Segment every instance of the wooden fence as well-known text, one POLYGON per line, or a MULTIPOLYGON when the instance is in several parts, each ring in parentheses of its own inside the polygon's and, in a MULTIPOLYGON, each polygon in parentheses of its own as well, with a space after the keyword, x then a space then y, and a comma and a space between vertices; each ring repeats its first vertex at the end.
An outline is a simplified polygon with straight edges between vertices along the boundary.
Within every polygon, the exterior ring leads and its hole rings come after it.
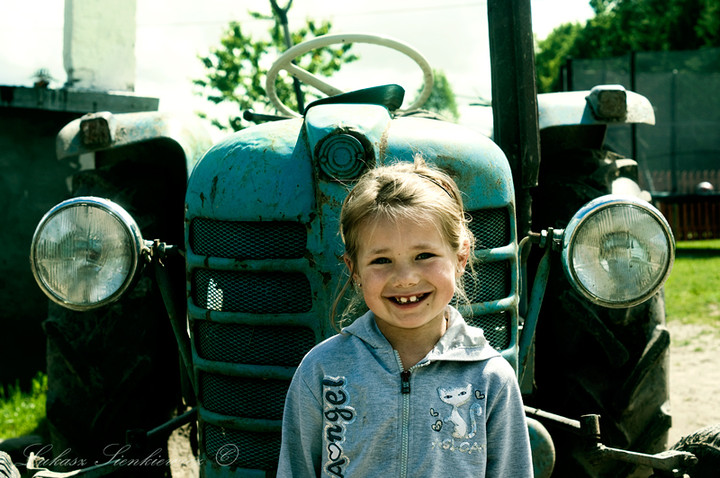
POLYGON ((656 170, 650 171, 648 175, 640 178, 640 184, 642 189, 659 192, 653 194, 653 202, 668 220, 675 236, 676 240, 699 240, 720 238, 720 170, 699 170, 683 171, 656 170), (698 186, 702 183, 710 183, 715 190, 699 191, 698 186))
POLYGON ((693 195, 680 195, 660 197, 655 197, 653 201, 669 222, 676 240, 699 240, 720 238, 720 195, 716 194, 708 195, 693 195))
POLYGON ((673 181, 673 172, 668 170, 658 170, 656 171, 650 171, 648 181, 643 180, 647 178, 640 178, 640 184, 643 189, 654 191, 658 191, 671 192, 677 194, 693 194, 697 192, 696 187, 703 182, 708 182, 714 186, 717 192, 720 187, 720 170, 706 170, 678 171, 674 172, 675 180, 673 181), (675 187, 673 189, 673 182, 675 187))

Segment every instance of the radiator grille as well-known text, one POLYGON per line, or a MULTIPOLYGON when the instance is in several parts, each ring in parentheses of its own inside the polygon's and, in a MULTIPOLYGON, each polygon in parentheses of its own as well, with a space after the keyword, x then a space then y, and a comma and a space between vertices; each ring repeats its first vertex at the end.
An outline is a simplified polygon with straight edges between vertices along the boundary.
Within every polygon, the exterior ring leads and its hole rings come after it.
POLYGON ((509 244, 511 240, 509 211, 505 208, 476 210, 468 213, 471 219, 468 227, 475 237, 477 249, 489 249, 504 246, 509 244))
POLYGON ((200 388, 203 407, 210 411, 226 415, 260 419, 281 420, 283 412, 284 400, 290 385, 290 381, 249 378, 204 373, 200 374, 200 388))
POLYGON ((214 361, 255 365, 297 366, 304 355, 316 344, 315 335, 311 329, 303 327, 291 327, 253 326, 238 324, 220 324, 196 319, 194 336, 197 353, 201 358, 214 361))
POLYGON ((471 325, 483 329, 484 334, 491 346, 497 350, 503 350, 509 348, 511 337, 511 317, 509 313, 503 312, 498 313, 466 317, 466 322, 471 325))
POLYGON ((207 457, 219 465, 253 469, 272 470, 277 468, 281 439, 280 433, 261 433, 236 430, 205 423, 203 430, 204 444, 207 457))
MULTIPOLYGON (((312 310, 312 289, 308 278, 302 273, 282 271, 237 271, 197 269, 190 272, 191 298, 197 307, 211 310, 257 314, 293 314, 306 313, 312 310)), ((192 322, 195 349, 200 357, 212 361, 251 365, 296 366, 317 341, 312 328, 292 326, 253 326, 235 323, 218 323, 196 318, 192 322)), ((256 260, 305 258, 307 254, 307 230, 304 224, 285 222, 230 222, 196 218, 191 222, 189 236, 192 253, 212 257, 256 260)), ((288 381, 229 376, 199 371, 199 398, 203 408, 225 416, 281 421, 288 381)), ((202 445, 208 459, 219 465, 270 471, 276 469, 280 444, 280 433, 244 431, 203 422, 201 429, 202 445)), ((468 297, 473 304, 506 298, 511 292, 511 276, 510 261, 489 261, 475 265, 475 275, 465 274, 465 286, 468 297)), ((471 211, 470 229, 475 236, 478 250, 507 246, 511 241, 510 213, 508 208, 471 211)), ((510 342, 511 313, 498 313, 468 318, 468 323, 481 327, 492 346, 499 350, 507 348, 510 342)))
POLYGON ((303 224, 291 222, 238 222, 211 220, 204 218, 196 218, 191 221, 189 240, 191 249, 195 254, 213 257, 261 260, 277 258, 281 259, 302 258, 306 249, 306 229, 303 224))
MULTIPOLYGON (((463 277, 466 295, 471 303, 478 303, 499 300, 508 297, 512 293, 511 282, 511 265, 509 261, 499 261, 495 262, 483 262, 474 264, 474 275, 469 269, 463 277)), ((506 246, 512 242, 509 209, 505 208, 478 210, 469 212, 471 219, 469 227, 476 239, 476 249, 490 249, 506 246)), ((466 317, 466 321, 471 325, 482 328, 486 337, 491 345, 498 350, 504 350, 510 345, 511 337, 511 314, 506 312, 466 317)))
POLYGON ((192 294, 195 305, 202 308, 228 312, 238 312, 260 314, 303 313, 311 310, 312 304, 310 283, 304 274, 291 272, 246 272, 197 269, 192 274, 192 294))

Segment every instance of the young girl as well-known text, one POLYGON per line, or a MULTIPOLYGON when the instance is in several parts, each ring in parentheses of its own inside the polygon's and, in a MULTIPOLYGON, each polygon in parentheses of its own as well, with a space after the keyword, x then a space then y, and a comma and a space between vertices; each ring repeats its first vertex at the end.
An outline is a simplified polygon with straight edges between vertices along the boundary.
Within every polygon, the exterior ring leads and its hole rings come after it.
POLYGON ((458 311, 449 304, 455 295, 463 297, 460 280, 473 250, 473 238, 466 224, 460 190, 448 175, 417 160, 373 169, 363 175, 344 202, 340 218, 340 232, 345 245, 345 260, 353 286, 360 292, 369 310, 335 336, 314 347, 303 360, 294 377, 286 399, 278 477, 532 477, 529 438, 518 384, 512 367, 488 343, 480 329, 468 326, 458 311))

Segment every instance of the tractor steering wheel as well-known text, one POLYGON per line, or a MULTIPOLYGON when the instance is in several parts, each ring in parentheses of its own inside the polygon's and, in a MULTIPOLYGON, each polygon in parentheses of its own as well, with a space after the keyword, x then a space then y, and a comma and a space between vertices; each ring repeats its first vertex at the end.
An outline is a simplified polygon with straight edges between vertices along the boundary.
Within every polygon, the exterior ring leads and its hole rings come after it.
POLYGON ((433 72, 427 60, 417 51, 407 44, 388 37, 376 35, 348 33, 344 34, 324 35, 299 44, 289 49, 279 57, 269 69, 266 80, 266 91, 269 99, 279 112, 292 117, 297 117, 301 115, 287 107, 278 97, 275 84, 279 71, 284 70, 294 77, 328 96, 334 96, 345 92, 327 83, 322 79, 306 70, 295 65, 292 61, 296 58, 312 50, 338 43, 364 43, 375 44, 395 50, 411 58, 420 68, 423 74, 423 83, 421 93, 415 102, 408 106, 407 110, 417 109, 426 102, 431 93, 433 81, 433 72))

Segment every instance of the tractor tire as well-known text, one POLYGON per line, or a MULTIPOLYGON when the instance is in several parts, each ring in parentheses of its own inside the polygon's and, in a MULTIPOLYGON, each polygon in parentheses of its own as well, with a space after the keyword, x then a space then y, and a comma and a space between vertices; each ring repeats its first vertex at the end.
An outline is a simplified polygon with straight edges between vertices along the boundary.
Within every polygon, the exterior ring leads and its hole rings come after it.
MULTIPOLYGON (((70 311, 54 304, 50 306, 48 319, 43 324, 47 339, 48 378, 47 417, 54 457, 64 453, 62 463, 69 463, 67 471, 105 462, 114 456, 128 460, 134 459, 125 448, 128 430, 139 429, 148 431, 170 419, 178 406, 177 353, 164 326, 168 325, 163 306, 155 301, 152 281, 146 276, 120 301, 95 311, 83 312, 70 311)), ((128 476, 168 476, 163 467, 149 467, 134 471, 128 476)), ((161 443, 146 454, 165 446, 161 443)), ((156 457, 162 460, 165 451, 156 457)))
MULTIPOLYGON (((166 440, 146 445, 148 449, 128 451, 125 447, 129 430, 150 430, 172 418, 181 407, 177 346, 163 301, 151 271, 148 267, 133 286, 116 302, 91 311, 75 312, 50 302, 47 319, 43 324, 47 342, 47 365, 48 379, 47 416, 54 457, 61 456, 69 466, 57 471, 68 471, 106 462, 113 458, 124 458, 130 463, 149 459, 156 464, 165 460, 165 465, 125 467, 118 472, 120 476, 169 476, 166 440)), ((123 207, 133 216, 146 239, 161 238, 171 244, 182 244, 183 226, 184 177, 181 191, 171 191, 167 172, 158 164, 158 170, 139 160, 109 161, 110 166, 81 172, 73 178, 73 197, 90 195, 110 199, 123 207)), ((184 288, 184 276, 179 274, 177 287, 184 288)))
MULTIPOLYGON (((526 401, 537 408, 576 420, 587 413, 600 415, 601 440, 606 446, 648 453, 656 453, 666 449, 671 419, 669 415, 668 365, 669 333, 665 326, 664 297, 662 290, 643 304, 623 309, 608 309, 593 304, 574 291, 563 273, 559 255, 555 254, 536 335, 534 395, 526 401)), ((612 182, 619 174, 615 161, 620 158, 612 153, 590 150, 579 150, 569 153, 544 155, 540 173, 540 186, 532 193, 533 231, 549 227, 564 228, 575 212, 588 201, 610 192, 612 182)), ((557 453, 554 477, 626 477, 645 472, 619 462, 591 463, 587 460, 581 440, 569 430, 550 426, 557 453)))
POLYGON ((716 424, 699 430, 680 439, 671 449, 675 450, 693 453, 698 458, 698 462, 690 471, 689 477, 694 478, 706 478, 717 477, 720 469, 720 424, 716 424))
POLYGON ((0 451, 0 478, 20 478, 20 474, 18 469, 17 469, 12 461, 11 457, 5 452, 0 451))

